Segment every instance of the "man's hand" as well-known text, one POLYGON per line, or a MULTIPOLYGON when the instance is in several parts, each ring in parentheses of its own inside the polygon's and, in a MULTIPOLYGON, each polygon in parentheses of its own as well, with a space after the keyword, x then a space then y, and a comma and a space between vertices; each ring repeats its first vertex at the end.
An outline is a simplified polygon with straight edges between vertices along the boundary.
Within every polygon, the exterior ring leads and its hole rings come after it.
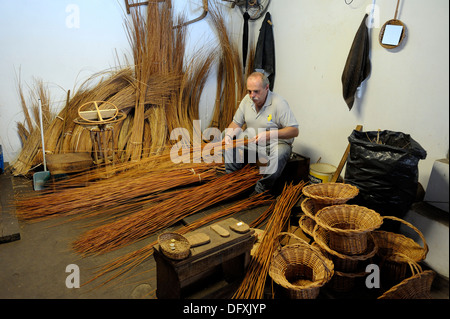
POLYGON ((270 140, 270 131, 263 131, 256 135, 252 140, 252 142, 255 142, 256 144, 261 143, 263 144, 267 142, 266 141, 270 140))
POLYGON ((232 143, 232 139, 229 135, 225 135, 224 139, 223 140, 226 146, 227 145, 229 144, 232 143))

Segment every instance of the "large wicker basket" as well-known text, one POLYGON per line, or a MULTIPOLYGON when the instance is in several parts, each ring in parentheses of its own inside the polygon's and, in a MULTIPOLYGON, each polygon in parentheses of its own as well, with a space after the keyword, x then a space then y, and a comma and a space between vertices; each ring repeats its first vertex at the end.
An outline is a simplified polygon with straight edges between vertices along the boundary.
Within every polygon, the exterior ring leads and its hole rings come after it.
POLYGON ((414 262, 419 262, 425 260, 429 249, 423 234, 414 226, 410 223, 402 219, 392 216, 384 216, 383 219, 389 219, 401 222, 416 232, 419 236, 422 242, 423 246, 402 234, 379 230, 374 231, 373 234, 375 242, 379 249, 377 255, 382 259, 382 271, 385 275, 387 281, 394 282, 398 282, 406 278, 408 268, 408 264, 402 258, 398 259, 399 253, 414 262))
POLYGON ((326 258, 318 249, 313 247, 300 238, 290 233, 283 232, 278 235, 278 239, 285 235, 291 236, 298 240, 298 243, 287 245, 283 247, 279 246, 274 253, 269 270, 269 274, 274 282, 283 287, 289 298, 294 299, 313 299, 317 298, 321 287, 329 281, 333 277, 334 267, 332 261, 326 258))
POLYGON ((372 258, 376 255, 378 248, 372 235, 373 234, 368 234, 368 242, 366 250, 360 254, 349 255, 343 254, 330 248, 330 239, 329 232, 323 228, 318 225, 314 227, 313 233, 314 241, 327 255, 333 261, 335 270, 347 273, 352 273, 356 272, 372 258))
POLYGON ((321 183, 319 184, 313 184, 306 186, 302 189, 303 194, 308 197, 314 199, 318 203, 328 205, 344 204, 351 199, 357 196, 360 190, 355 186, 349 184, 341 183, 321 183))
POLYGON ((405 279, 382 294, 378 299, 432 299, 430 291, 432 283, 435 277, 435 272, 431 270, 423 271, 421 267, 418 263, 411 260, 407 257, 401 254, 397 254, 397 259, 403 259, 404 263, 409 265, 412 273, 411 277, 405 279))
POLYGON ((330 239, 329 244, 331 249, 335 250, 341 253, 350 255, 363 253, 367 248, 367 237, 370 232, 380 227, 383 222, 383 218, 375 211, 362 206, 342 204, 338 205, 329 206, 322 209, 316 214, 315 219, 316 223, 328 231, 330 239))
POLYGON ((180 234, 173 232, 166 232, 158 235, 158 242, 161 250, 164 255, 172 259, 177 260, 181 260, 188 257, 190 253, 190 244, 186 237, 180 234))

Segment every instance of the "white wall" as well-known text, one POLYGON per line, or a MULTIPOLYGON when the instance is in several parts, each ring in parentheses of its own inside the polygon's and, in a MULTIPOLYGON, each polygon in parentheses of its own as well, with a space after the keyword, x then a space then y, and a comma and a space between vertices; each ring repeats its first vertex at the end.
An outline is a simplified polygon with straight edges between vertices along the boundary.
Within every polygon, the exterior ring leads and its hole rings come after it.
MULTIPOLYGON (((348 143, 347 138, 356 125, 362 124, 365 130, 386 129, 410 134, 428 152, 427 159, 419 161, 420 181, 425 189, 434 161, 447 156, 449 145, 449 96, 448 92, 449 48, 449 1, 443 0, 421 1, 417 0, 401 1, 398 18, 407 25, 407 38, 399 50, 388 51, 378 44, 378 34, 383 23, 394 17, 396 0, 375 0, 378 17, 371 32, 371 50, 372 72, 364 86, 363 97, 349 111, 342 97, 341 76, 352 41, 366 10, 370 9, 371 1, 353 0, 352 5, 346 5, 344 0, 272 0, 269 10, 272 16, 276 49, 276 77, 274 89, 288 100, 300 124, 300 135, 295 142, 294 151, 310 157, 313 163, 321 156, 321 161, 337 166, 348 143)), ((16 73, 20 72, 23 83, 31 84, 34 76, 50 83, 53 98, 64 103, 66 89, 71 89, 92 74, 115 66, 115 49, 121 56, 129 48, 122 22, 124 2, 111 0, 75 0, 5 1, 0 2, 0 38, 2 46, 0 53, 0 142, 3 146, 5 159, 11 161, 20 150, 15 123, 23 119, 16 89, 16 73), (80 28, 69 28, 72 11, 65 12, 70 4, 79 7, 80 28)), ((193 50, 215 41, 207 18, 189 26, 189 47, 193 50)), ((177 10, 187 10, 189 19, 201 15, 201 0, 181 1, 174 1, 177 10)), ((229 25, 239 44, 242 36, 242 19, 237 8, 228 10, 232 17, 229 25)), ((215 79, 212 75, 203 99, 202 110, 211 111, 215 95, 215 79)), ((250 32, 256 40, 262 19, 250 23, 250 32)), ((218 1, 228 9, 229 3, 218 1)), ((209 114, 203 114, 201 120, 207 119, 209 114)))

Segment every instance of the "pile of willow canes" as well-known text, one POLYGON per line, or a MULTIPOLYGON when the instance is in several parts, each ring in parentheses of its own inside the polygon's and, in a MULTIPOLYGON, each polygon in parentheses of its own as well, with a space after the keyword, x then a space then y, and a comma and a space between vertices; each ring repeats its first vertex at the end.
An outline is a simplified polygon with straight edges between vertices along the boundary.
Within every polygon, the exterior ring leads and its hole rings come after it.
MULTIPOLYGON (((116 259, 100 268, 96 273, 97 274, 82 285, 84 286, 108 275, 109 273, 110 276, 97 286, 104 286, 117 280, 145 261, 153 255, 153 247, 157 244, 157 240, 154 241, 139 249, 116 259)), ((228 217, 240 212, 260 206, 270 205, 271 209, 266 210, 266 212, 273 210, 274 198, 265 192, 241 200, 230 206, 212 213, 174 231, 180 234, 186 234, 201 227, 228 217)), ((267 216, 267 213, 264 213, 260 216, 267 216)))
POLYGON ((259 299, 263 298, 266 279, 274 251, 275 245, 275 240, 277 235, 282 232, 291 214, 291 210, 300 198, 302 189, 306 183, 302 181, 296 185, 289 184, 285 186, 281 194, 277 199, 273 212, 265 228, 266 230, 262 240, 250 263, 243 281, 233 296, 236 299, 259 299))
POLYGON ((90 230, 83 234, 74 242, 72 246, 75 251, 83 255, 105 253, 132 243, 151 235, 158 231, 174 224, 184 218, 222 201, 232 198, 248 190, 255 185, 256 181, 260 178, 259 170, 255 167, 248 165, 242 169, 232 173, 224 175, 202 185, 179 192, 174 196, 152 206, 141 210, 112 222, 90 230))
POLYGON ((71 215, 76 215, 80 216, 83 214, 87 217, 100 214, 112 207, 120 209, 121 205, 129 204, 131 200, 136 200, 141 206, 148 198, 148 196, 157 194, 164 191, 178 187, 209 181, 218 177, 213 165, 202 164, 189 168, 173 169, 160 172, 152 172, 136 176, 132 173, 128 175, 125 173, 120 175, 120 178, 100 180, 85 187, 71 188, 65 188, 56 192, 52 192, 38 196, 26 196, 16 201, 16 213, 19 220, 24 221, 40 221, 55 217, 71 215))

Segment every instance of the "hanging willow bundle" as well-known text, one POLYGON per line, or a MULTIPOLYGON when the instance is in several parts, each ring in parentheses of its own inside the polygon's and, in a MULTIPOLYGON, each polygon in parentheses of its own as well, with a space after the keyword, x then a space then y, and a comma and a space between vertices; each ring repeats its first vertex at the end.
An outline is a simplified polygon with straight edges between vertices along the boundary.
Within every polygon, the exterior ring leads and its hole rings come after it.
POLYGON ((267 224, 265 234, 250 263, 243 281, 238 289, 233 296, 233 298, 240 299, 261 299, 263 296, 266 279, 275 247, 275 239, 285 226, 293 207, 298 201, 301 195, 301 191, 305 183, 301 182, 296 185, 286 185, 281 194, 277 199, 272 215, 267 224))

